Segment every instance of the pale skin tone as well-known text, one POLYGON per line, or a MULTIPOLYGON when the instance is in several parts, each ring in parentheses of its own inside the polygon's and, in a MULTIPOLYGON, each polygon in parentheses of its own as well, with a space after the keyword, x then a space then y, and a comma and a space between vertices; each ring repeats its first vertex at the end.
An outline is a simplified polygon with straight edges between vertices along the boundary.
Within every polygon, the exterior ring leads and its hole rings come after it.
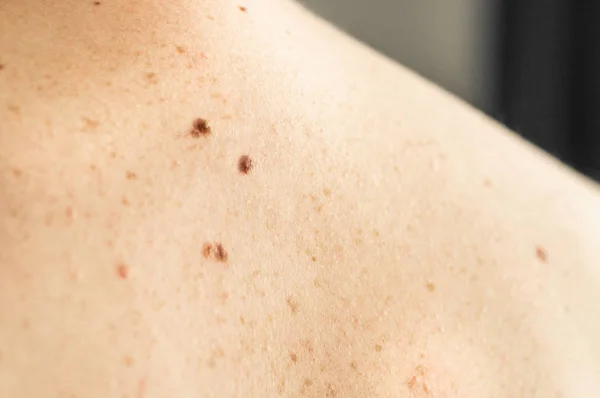
POLYGON ((0 5, 0 377, 1 397, 131 397, 596 397, 600 395, 600 194, 597 186, 574 173, 451 96, 316 19, 291 1, 254 0, 241 3, 219 0, 110 0, 94 1, 4 0, 0 5), (205 119, 209 131, 192 130, 197 118, 205 119))

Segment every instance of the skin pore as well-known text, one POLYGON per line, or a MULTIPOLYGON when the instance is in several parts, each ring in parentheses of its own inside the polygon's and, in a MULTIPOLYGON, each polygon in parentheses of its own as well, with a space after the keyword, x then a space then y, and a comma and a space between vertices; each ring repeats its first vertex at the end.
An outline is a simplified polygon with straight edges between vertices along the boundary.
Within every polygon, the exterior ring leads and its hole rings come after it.
POLYGON ((600 261, 600 194, 597 186, 575 174, 469 107, 285 0, 99 0, 5 0, 0 3, 0 325, 0 397, 98 398, 221 397, 595 397, 600 395, 600 261))

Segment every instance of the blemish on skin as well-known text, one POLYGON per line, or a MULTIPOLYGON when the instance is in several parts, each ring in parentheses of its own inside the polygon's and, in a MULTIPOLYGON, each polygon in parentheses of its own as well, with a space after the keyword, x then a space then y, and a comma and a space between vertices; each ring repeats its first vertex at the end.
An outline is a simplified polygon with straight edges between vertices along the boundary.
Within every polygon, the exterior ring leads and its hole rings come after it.
POLYGON ((547 263, 548 259, 548 255, 546 250, 541 246, 538 246, 536 249, 536 253, 537 257, 541 262, 546 263, 547 263))
POLYGON ((295 364, 296 362, 297 364, 297 354, 296 354, 292 352, 289 355, 291 362, 295 364))
POLYGON ((491 188, 493 184, 491 180, 486 178, 485 180, 484 178, 483 185, 487 188, 491 188))
POLYGON ((128 367, 132 367, 134 363, 134 359, 130 356, 128 355, 123 358, 123 363, 128 367))
POLYGON ((331 194, 331 190, 329 188, 325 188, 324 187, 323 192, 326 197, 329 197, 331 194))
POLYGON ((212 244, 208 243, 205 243, 203 247, 203 255, 205 258, 209 258, 211 256, 213 249, 213 248, 212 244))
POLYGON ((436 290, 436 286, 435 284, 431 282, 427 282, 426 285, 427 290, 430 292, 434 292, 436 290))
POLYGON ((65 216, 70 219, 73 217, 73 210, 71 206, 67 206, 65 210, 65 216))
POLYGON ((381 344, 376 344, 375 346, 375 350, 376 352, 380 352, 384 349, 383 348, 381 344))
POLYGON ((357 362, 353 360, 352 362, 351 360, 350 367, 355 370, 357 369, 357 362))
POLYGON ((198 117, 193 124, 192 131, 191 129, 190 135, 194 138, 198 138, 202 136, 206 136, 211 134, 212 130, 208 123, 205 119, 199 118, 198 117))
POLYGON ((247 7, 243 6, 239 6, 239 9, 243 12, 247 12, 247 7))
POLYGON ((93 3, 96 7, 97 6, 101 5, 101 2, 100 1, 96 1, 93 3))
POLYGON ((177 46, 176 49, 177 53, 182 54, 184 54, 186 51, 185 47, 181 46, 177 46))
POLYGON ((85 124, 85 127, 91 129, 96 129, 100 124, 100 122, 96 120, 87 117, 83 117, 83 120, 85 124))
POLYGON ((313 382, 310 378, 305 378, 304 382, 304 386, 308 387, 312 386, 313 382))
POLYGON ((315 262, 317 261, 317 258, 314 256, 312 256, 311 259, 314 263, 315 262))
POLYGON ((137 179, 137 175, 136 173, 131 171, 127 171, 126 174, 126 178, 129 180, 135 180, 137 179))
POLYGON ((14 176, 18 178, 22 176, 22 172, 21 170, 17 168, 13 168, 12 171, 13 176, 14 176))
POLYGON ((249 173, 253 166, 253 162, 251 158, 247 155, 242 155, 244 156, 241 156, 238 162, 238 169, 241 173, 245 174, 249 173))
POLYGON ((8 104, 7 107, 8 110, 12 113, 16 115, 20 115, 20 107, 14 104, 8 104))
POLYGON ((145 76, 148 82, 149 83, 155 85, 158 83, 158 79, 156 74, 151 72, 152 73, 147 73, 145 76))
POLYGON ((291 312, 295 314, 296 313, 298 312, 299 306, 298 302, 291 297, 288 297, 286 300, 287 304, 289 307, 291 312))
POLYGON ((117 272, 118 276, 122 279, 127 279, 129 274, 129 270, 126 264, 122 263, 119 263, 117 267, 117 272))
POLYGON ((217 243, 215 246, 215 258, 220 262, 227 262, 228 258, 228 254, 226 250, 224 248, 221 243, 217 243))
POLYGON ((314 345, 313 341, 309 339, 306 339, 301 341, 301 345, 307 352, 312 353, 314 352, 314 345))
POLYGON ((118 156, 117 155, 115 151, 111 151, 110 155, 109 153, 109 158, 114 159, 118 156))
POLYGON ((126 196, 123 196, 121 200, 121 203, 125 206, 130 206, 130 203, 126 196))
POLYGON ((5 65, 4 64, 0 64, 0 71, 4 69, 5 67, 5 65))

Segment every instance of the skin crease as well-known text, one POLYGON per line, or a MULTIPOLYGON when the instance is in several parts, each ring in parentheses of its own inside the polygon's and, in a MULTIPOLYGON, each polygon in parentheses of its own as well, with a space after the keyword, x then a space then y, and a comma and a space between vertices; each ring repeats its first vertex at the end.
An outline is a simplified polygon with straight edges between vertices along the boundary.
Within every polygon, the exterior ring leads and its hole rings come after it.
POLYGON ((600 393, 600 261, 600 194, 597 186, 575 174, 451 96, 316 19, 291 1, 259 0, 240 2, 218 0, 111 0, 93 1, 4 0, 0 5, 0 305, 0 396, 7 397, 335 397, 597 397, 600 393), (243 155, 253 160, 247 173, 239 171, 243 155), (211 131, 198 132, 198 119, 204 119, 211 131))

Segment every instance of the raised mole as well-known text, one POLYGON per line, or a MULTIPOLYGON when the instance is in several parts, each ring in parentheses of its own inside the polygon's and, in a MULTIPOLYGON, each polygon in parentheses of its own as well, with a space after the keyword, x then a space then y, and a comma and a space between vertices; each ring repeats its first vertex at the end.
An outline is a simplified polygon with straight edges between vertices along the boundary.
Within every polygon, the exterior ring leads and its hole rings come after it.
POLYGON ((249 173, 253 166, 253 162, 251 158, 247 155, 242 155, 244 156, 241 156, 238 162, 238 169, 241 173, 245 174, 249 173))
POLYGON ((205 119, 199 118, 194 121, 192 129, 190 133, 190 135, 194 138, 198 138, 202 136, 206 136, 211 134, 212 130, 208 123, 205 119))

